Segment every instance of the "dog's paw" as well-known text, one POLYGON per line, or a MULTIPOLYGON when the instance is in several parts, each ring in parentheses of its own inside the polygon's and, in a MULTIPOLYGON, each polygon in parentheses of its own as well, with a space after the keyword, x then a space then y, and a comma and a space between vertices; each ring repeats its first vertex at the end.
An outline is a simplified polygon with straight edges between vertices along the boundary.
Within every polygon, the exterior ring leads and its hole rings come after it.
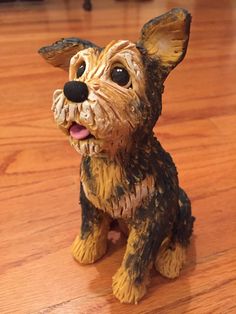
POLYGON ((122 267, 119 268, 119 269, 113 277, 112 287, 113 291, 113 293, 118 300, 122 303, 133 303, 137 304, 140 299, 146 294, 147 289, 148 279, 146 278, 140 283, 135 283, 135 282, 130 276, 127 271, 122 267))
POLYGON ((156 259, 155 263, 155 267, 156 269, 161 275, 170 279, 173 279, 179 276, 180 271, 182 268, 185 262, 186 256, 186 250, 181 244, 177 243, 176 242, 175 248, 171 249, 167 246, 165 246, 165 245, 161 247, 156 259))
POLYGON ((81 236, 77 236, 73 243, 71 248, 72 254, 76 261, 77 261, 82 264, 91 264, 95 262, 99 259, 106 253, 107 247, 107 241, 97 241, 91 236, 84 240, 79 237, 81 236))

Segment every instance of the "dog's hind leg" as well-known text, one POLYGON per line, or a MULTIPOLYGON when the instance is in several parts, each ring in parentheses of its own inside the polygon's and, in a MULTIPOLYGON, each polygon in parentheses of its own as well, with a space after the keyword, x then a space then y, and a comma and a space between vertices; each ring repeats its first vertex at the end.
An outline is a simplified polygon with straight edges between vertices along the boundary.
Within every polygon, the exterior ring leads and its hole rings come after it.
POLYGON ((194 218, 191 214, 191 204, 185 192, 181 188, 179 191, 179 209, 177 219, 173 229, 172 236, 165 239, 162 244, 156 258, 155 265, 156 269, 164 276, 168 278, 175 278, 179 276, 180 271, 185 263, 186 255, 186 249, 189 243, 190 238, 192 233, 194 218))
POLYGON ((178 242, 174 242, 174 243, 168 238, 166 238, 163 242, 157 256, 155 263, 155 267, 158 272, 165 277, 172 279, 173 279, 179 276, 180 271, 182 268, 185 262, 186 258, 186 247, 181 244, 178 242))
POLYGON ((107 237, 109 230, 111 219, 104 213, 93 206, 87 199, 84 193, 83 189, 81 184, 80 196, 82 211, 82 218, 81 231, 74 241, 72 245, 72 254, 75 259, 80 263, 85 264, 89 264, 93 263, 103 256, 106 252, 107 248, 107 237))

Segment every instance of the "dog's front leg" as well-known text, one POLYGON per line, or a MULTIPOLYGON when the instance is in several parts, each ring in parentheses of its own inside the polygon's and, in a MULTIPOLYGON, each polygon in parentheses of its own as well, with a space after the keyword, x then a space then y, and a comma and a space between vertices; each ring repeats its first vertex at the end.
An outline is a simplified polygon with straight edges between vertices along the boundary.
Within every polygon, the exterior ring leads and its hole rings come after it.
POLYGON ((121 266, 113 277, 113 282, 112 286, 114 295, 123 303, 136 303, 145 295, 149 279, 149 271, 152 266, 159 248, 162 242, 168 234, 170 229, 169 217, 163 211, 163 207, 155 209, 152 209, 143 207, 139 209, 137 214, 131 224, 130 232, 127 244, 125 255, 121 266))
POLYGON ((86 197, 84 193, 82 185, 81 184, 80 196, 82 212, 82 218, 81 229, 80 233, 76 238, 73 243, 72 248, 72 254, 76 260, 80 263, 85 264, 89 264, 93 263, 103 256, 106 252, 107 248, 107 236, 109 229, 110 224, 110 220, 109 216, 98 209, 92 205, 86 197))

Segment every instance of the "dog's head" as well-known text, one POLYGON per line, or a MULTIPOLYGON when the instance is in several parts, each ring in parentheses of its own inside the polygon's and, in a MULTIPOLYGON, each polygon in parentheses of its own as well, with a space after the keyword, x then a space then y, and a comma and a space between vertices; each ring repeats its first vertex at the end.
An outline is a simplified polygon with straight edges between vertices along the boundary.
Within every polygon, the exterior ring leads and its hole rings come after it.
POLYGON ((136 43, 125 40, 113 41, 104 48, 100 48, 92 43, 76 38, 63 39, 50 46, 44 47, 38 50, 48 62, 69 71, 69 81, 65 83, 64 88, 54 91, 52 107, 56 123, 68 136, 72 145, 81 153, 86 155, 103 154, 113 155, 119 151, 131 149, 133 144, 145 140, 152 134, 152 130, 161 112, 161 98, 164 80, 172 69, 183 59, 187 48, 191 18, 187 11, 180 9, 174 9, 169 12, 146 23, 141 32, 140 40, 136 43))

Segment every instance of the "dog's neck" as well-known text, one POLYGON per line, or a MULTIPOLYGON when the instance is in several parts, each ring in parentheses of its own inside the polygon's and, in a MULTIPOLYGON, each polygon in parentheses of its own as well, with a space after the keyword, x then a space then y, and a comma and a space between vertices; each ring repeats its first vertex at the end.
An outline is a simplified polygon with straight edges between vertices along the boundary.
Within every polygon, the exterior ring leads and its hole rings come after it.
POLYGON ((114 217, 121 218, 125 215, 131 217, 136 207, 140 205, 143 199, 147 198, 147 193, 152 193, 155 188, 155 182, 157 182, 163 164, 171 163, 171 161, 162 148, 156 138, 150 136, 147 142, 138 143, 134 143, 132 151, 128 153, 123 151, 115 155, 114 159, 103 156, 87 156, 82 158, 81 167, 81 179, 83 188, 86 196, 94 206, 101 209, 114 217), (134 205, 127 206, 132 198, 134 205))
POLYGON ((141 141, 133 141, 132 149, 128 150, 120 150, 112 157, 108 154, 99 155, 91 156, 83 156, 81 164, 81 179, 83 183, 88 184, 92 186, 93 180, 98 180, 104 184, 108 185, 115 182, 118 184, 121 183, 124 185, 128 184, 132 186, 137 182, 142 181, 151 171, 152 161, 152 157, 155 152, 153 151, 157 150, 157 141, 155 137, 151 133, 148 137, 141 141))
POLYGON ((123 215, 130 215, 132 214, 125 211, 133 211, 135 206, 141 202, 142 198, 146 197, 147 189, 142 187, 148 187, 149 190, 153 189, 154 183, 154 177, 152 172, 153 166, 151 161, 152 149, 155 149, 155 143, 158 143, 153 137, 146 142, 133 143, 133 150, 129 152, 125 151, 120 151, 112 158, 109 156, 83 156, 81 164, 81 179, 83 188, 88 199, 95 207, 99 208, 115 217, 123 217, 123 215), (134 200, 134 206, 127 206, 127 202, 130 202, 130 198, 134 200), (155 141, 153 146, 151 141, 155 141), (120 209, 123 208, 124 212, 120 209))
POLYGON ((148 134, 150 135, 142 136, 136 135, 131 139, 125 148, 119 148, 116 152, 112 151, 103 152, 89 157, 83 156, 82 159, 89 159, 95 162, 102 162, 108 167, 115 164, 119 165, 122 168, 129 168, 131 163, 135 161, 137 158, 142 157, 145 152, 151 152, 152 149, 157 141, 153 133, 148 134))

